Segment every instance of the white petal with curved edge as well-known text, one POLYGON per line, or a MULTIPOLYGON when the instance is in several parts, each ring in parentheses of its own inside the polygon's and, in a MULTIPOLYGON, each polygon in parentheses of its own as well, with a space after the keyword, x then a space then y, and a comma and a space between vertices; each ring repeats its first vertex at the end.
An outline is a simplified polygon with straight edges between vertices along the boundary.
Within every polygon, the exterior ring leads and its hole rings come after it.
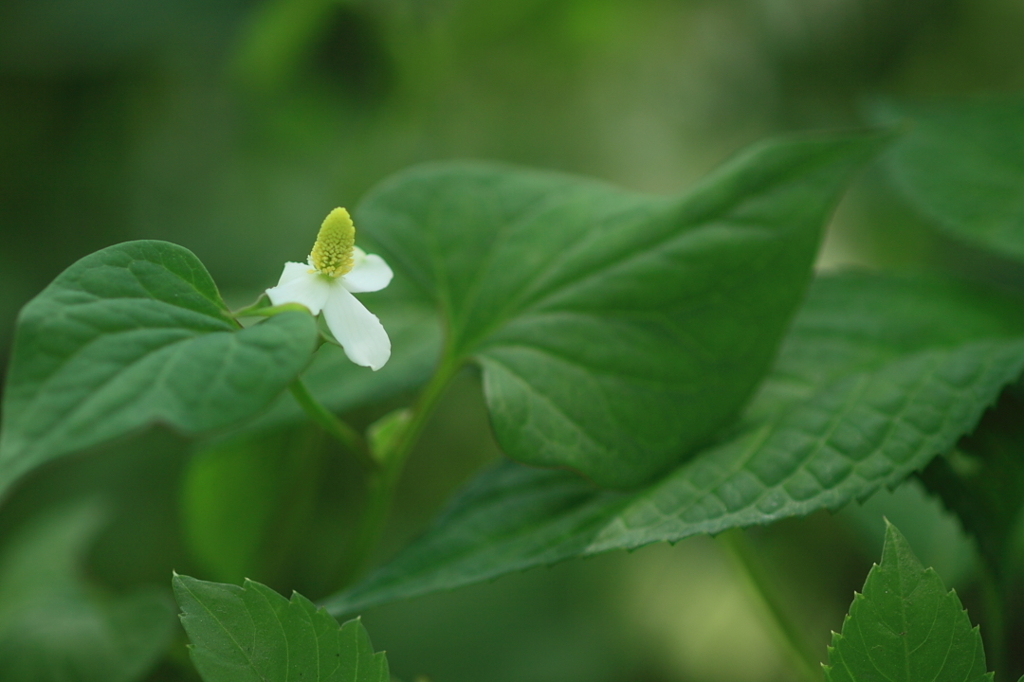
MULTIPOLYGON (((338 286, 316 273, 310 274, 306 274, 292 278, 277 286, 266 290, 266 293, 274 305, 281 305, 287 303, 298 303, 308 308, 313 315, 319 314, 328 300, 332 287, 344 291, 343 287, 338 286)), ((288 264, 282 276, 282 282, 289 273, 288 264)))
POLYGON ((357 293, 378 291, 386 287, 390 282, 393 276, 392 270, 380 256, 373 254, 369 254, 358 260, 352 270, 341 278, 344 286, 350 292, 357 293))
POLYGON ((277 286, 279 287, 302 276, 310 274, 312 269, 307 263, 286 262, 277 286))
POLYGON ((332 287, 328 301, 323 309, 324 318, 330 331, 342 346, 348 358, 358 365, 369 367, 375 371, 381 368, 389 359, 391 352, 391 345, 389 337, 376 316, 368 310, 350 293, 342 287, 332 287))

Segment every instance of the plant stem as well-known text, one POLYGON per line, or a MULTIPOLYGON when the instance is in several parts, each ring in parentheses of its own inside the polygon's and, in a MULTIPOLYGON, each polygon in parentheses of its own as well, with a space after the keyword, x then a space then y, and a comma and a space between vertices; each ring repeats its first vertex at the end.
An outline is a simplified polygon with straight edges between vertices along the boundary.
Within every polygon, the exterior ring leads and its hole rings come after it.
POLYGON ((443 361, 421 393, 412 409, 412 416, 389 453, 378 453, 379 467, 368 474, 367 501, 350 547, 347 560, 339 576, 338 589, 345 587, 362 573, 381 537, 391 508, 395 490, 406 462, 433 410, 458 368, 458 364, 443 361))
POLYGON ((1009 676, 1006 642, 1004 600, 1004 592, 1001 582, 996 578, 991 567, 985 566, 981 572, 982 591, 984 607, 987 618, 986 624, 988 629, 984 638, 986 653, 988 654, 987 669, 996 671, 997 676, 1009 676))
POLYGON ((745 581, 752 594, 757 597, 769 617, 776 635, 801 677, 809 682, 821 682, 823 677, 820 660, 804 639, 795 623, 790 617, 768 578, 762 566, 757 560, 751 547, 740 529, 732 529, 724 532, 719 536, 739 573, 745 581))
POLYGON ((377 462, 372 456, 364 438, 356 430, 329 411, 311 395, 300 379, 296 379, 289 387, 292 394, 298 403, 312 420, 319 425, 330 435, 338 441, 359 463, 366 470, 372 472, 379 468, 377 462))

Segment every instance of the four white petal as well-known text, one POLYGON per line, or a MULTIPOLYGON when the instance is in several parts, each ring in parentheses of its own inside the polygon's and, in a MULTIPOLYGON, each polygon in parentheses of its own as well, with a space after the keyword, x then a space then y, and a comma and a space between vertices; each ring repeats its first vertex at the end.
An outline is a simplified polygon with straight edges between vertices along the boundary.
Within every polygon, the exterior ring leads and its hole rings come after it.
POLYGON ((381 257, 353 248, 353 268, 346 274, 336 277, 319 273, 311 264, 287 262, 277 286, 267 289, 266 293, 273 304, 296 303, 306 306, 314 316, 322 312, 328 328, 343 348, 347 356, 356 364, 378 370, 389 360, 391 349, 390 339, 377 317, 363 306, 352 294, 377 291, 386 287, 392 279, 393 272, 381 257))

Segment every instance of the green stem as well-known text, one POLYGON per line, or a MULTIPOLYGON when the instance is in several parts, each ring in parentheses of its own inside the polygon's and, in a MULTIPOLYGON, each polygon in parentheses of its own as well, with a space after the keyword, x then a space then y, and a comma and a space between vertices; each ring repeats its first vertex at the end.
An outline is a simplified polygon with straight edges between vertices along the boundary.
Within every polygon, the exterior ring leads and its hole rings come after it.
POLYGON ((797 669, 801 677, 809 682, 821 682, 823 675, 819 658, 805 640, 795 623, 790 617, 749 544, 740 529, 732 529, 723 533, 719 537, 751 592, 756 596, 769 616, 777 638, 784 648, 792 663, 797 669))
POLYGON ((405 464, 436 405, 458 368, 456 363, 442 362, 412 409, 412 415, 390 452, 376 453, 381 466, 369 474, 367 488, 367 501, 348 552, 348 557, 339 577, 338 589, 348 585, 363 572, 380 539, 387 521, 396 488, 405 464))
POLYGON ((378 469, 377 463, 371 454, 365 440, 360 433, 343 421, 339 419, 312 396, 300 379, 296 379, 289 387, 292 394, 298 403, 312 420, 319 425, 330 435, 338 441, 348 452, 352 454, 363 468, 372 472, 378 469))
POLYGON ((988 656, 987 668, 996 671, 996 675, 1004 679, 1009 675, 1006 641, 1004 599, 1005 590, 990 567, 984 567, 982 571, 982 591, 985 610, 987 618, 987 630, 984 639, 988 656))

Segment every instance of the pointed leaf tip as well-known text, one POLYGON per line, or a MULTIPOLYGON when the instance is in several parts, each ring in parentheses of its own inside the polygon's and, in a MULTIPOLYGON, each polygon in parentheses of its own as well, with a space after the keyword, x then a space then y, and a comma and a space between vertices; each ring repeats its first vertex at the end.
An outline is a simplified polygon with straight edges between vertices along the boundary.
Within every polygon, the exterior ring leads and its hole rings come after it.
POLYGON ((756 145, 704 179, 685 196, 670 198, 639 195, 587 179, 486 164, 432 164, 407 170, 371 192, 357 210, 360 225, 371 231, 387 261, 429 293, 445 317, 446 355, 454 360, 472 359, 481 365, 485 397, 498 443, 511 458, 528 464, 577 471, 603 488, 632 489, 671 469, 735 417, 768 369, 791 315, 804 295, 823 227, 852 174, 886 142, 885 135, 799 135, 756 145))
POLYGON ((911 681, 925 679, 935 682, 983 682, 991 679, 992 674, 986 672, 985 659, 979 628, 972 625, 955 592, 948 590, 933 569, 923 567, 905 538, 895 526, 886 520, 886 532, 881 562, 872 568, 865 582, 862 595, 856 595, 839 635, 834 633, 825 675, 828 682, 852 682, 871 679, 911 681))

